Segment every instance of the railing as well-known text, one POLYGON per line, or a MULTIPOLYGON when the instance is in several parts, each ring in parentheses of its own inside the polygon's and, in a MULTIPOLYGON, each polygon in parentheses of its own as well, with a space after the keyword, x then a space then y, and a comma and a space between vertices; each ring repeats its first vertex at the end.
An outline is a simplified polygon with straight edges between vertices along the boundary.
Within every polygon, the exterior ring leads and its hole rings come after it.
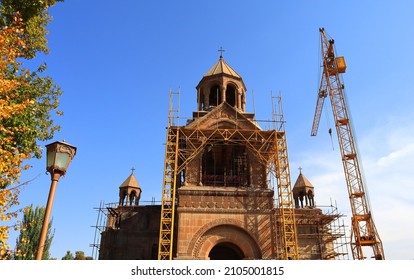
POLYGON ((247 180, 245 176, 235 175, 232 176, 228 175, 203 175, 202 180, 203 185, 206 186, 221 186, 238 187, 247 185, 247 180))

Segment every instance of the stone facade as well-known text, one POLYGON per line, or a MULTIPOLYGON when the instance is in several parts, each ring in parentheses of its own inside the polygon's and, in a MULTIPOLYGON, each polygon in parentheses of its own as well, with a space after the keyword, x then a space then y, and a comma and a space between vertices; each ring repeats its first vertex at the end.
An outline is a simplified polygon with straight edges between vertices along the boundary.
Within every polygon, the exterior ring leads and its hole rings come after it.
POLYGON ((161 210, 159 205, 151 206, 135 206, 119 206, 115 208, 108 207, 108 216, 107 225, 101 235, 101 243, 99 253, 99 259, 110 260, 123 260, 146 259, 157 259, 159 227, 160 212, 161 210))
POLYGON ((272 231, 274 227, 273 223, 273 191, 269 190, 238 189, 231 187, 184 187, 178 190, 179 197, 178 218, 177 253, 176 259, 196 259, 225 258, 224 253, 214 255, 215 250, 226 251, 230 255, 240 259, 270 259, 274 257, 274 235, 272 231))

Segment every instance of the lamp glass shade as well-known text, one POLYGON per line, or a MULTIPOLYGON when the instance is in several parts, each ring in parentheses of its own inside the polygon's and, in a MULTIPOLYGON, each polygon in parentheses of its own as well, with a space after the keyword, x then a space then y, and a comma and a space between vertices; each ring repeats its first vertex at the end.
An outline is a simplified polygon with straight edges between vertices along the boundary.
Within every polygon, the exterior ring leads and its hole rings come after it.
POLYGON ((57 152, 56 155, 55 164, 55 168, 63 171, 66 172, 68 166, 71 160, 69 153, 63 152, 57 152))
POLYGON ((64 142, 58 142, 53 143, 46 146, 47 150, 47 166, 46 168, 48 172, 53 173, 56 171, 58 171, 63 174, 65 174, 70 163, 74 156, 76 152, 76 147, 75 147, 64 142))
POLYGON ((47 168, 45 169, 49 170, 54 164, 55 158, 55 149, 48 149, 47 152, 47 168))

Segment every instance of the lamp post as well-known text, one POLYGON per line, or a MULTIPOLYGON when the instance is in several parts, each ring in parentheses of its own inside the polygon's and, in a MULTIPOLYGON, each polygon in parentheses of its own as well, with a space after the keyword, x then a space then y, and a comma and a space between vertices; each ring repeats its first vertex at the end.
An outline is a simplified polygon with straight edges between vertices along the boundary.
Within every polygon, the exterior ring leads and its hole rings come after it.
POLYGON ((46 237, 52 208, 57 184, 61 176, 65 175, 65 174, 70 163, 74 157, 76 153, 76 147, 73 146, 65 142, 57 141, 56 142, 46 145, 47 153, 47 163, 46 170, 50 173, 51 177, 51 185, 48 198, 41 232, 37 251, 36 256, 36 260, 42 260, 43 251, 45 244, 46 237))

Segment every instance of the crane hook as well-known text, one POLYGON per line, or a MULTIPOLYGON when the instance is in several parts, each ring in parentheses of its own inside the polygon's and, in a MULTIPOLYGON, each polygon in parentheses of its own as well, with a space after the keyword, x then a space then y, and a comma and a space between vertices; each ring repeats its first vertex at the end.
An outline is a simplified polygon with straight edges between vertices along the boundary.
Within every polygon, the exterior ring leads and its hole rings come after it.
POLYGON ((333 129, 329 128, 328 132, 330 136, 331 140, 332 148, 334 151, 334 146, 332 136, 332 130, 333 129))

